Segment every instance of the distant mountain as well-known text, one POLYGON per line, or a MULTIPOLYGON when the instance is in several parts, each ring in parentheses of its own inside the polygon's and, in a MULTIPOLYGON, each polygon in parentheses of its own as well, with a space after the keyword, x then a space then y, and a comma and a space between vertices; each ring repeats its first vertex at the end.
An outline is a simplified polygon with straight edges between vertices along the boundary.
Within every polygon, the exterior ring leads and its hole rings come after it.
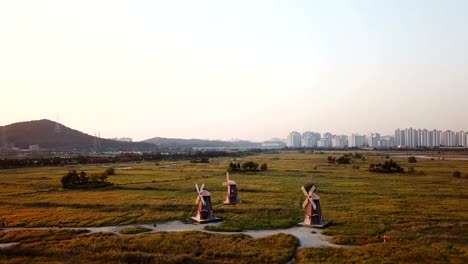
POLYGON ((98 138, 67 127, 63 125, 46 119, 39 120, 15 123, 5 126, 0 126, 0 145, 7 144, 18 148, 27 149, 31 145, 39 145, 40 149, 45 149, 61 151, 92 151, 96 149, 99 151, 140 151, 157 149, 157 147, 151 143, 135 142, 123 142, 112 140, 98 138), (58 124, 59 131, 56 130, 58 124))
POLYGON ((150 139, 144 140, 143 142, 151 143, 156 145, 162 149, 181 149, 204 148, 260 148, 262 143, 256 143, 248 141, 241 140, 235 141, 207 140, 195 139, 185 139, 169 138, 155 137, 150 139))

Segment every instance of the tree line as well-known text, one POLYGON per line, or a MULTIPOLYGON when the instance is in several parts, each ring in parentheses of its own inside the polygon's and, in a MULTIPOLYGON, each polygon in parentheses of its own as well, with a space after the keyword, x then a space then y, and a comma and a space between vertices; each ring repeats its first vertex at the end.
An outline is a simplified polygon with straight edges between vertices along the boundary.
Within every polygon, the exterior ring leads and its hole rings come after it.
POLYGON ((71 170, 66 173, 61 179, 62 187, 65 189, 69 188, 92 187, 96 187, 112 185, 111 183, 107 182, 108 176, 115 174, 114 169, 112 168, 107 168, 104 172, 100 173, 87 174, 86 172, 82 171, 78 173, 76 170, 71 170))
POLYGON ((267 163, 264 163, 260 164, 252 161, 248 161, 241 164, 242 163, 233 163, 231 162, 228 166, 228 172, 250 172, 265 171, 269 168, 268 167, 267 163))
POLYGON ((0 159, 0 169, 4 169, 28 167, 43 167, 82 164, 95 164, 112 163, 152 161, 159 161, 168 160, 172 161, 181 160, 196 160, 204 162, 215 157, 238 157, 247 155, 251 155, 256 152, 247 151, 243 152, 213 151, 192 151, 194 152, 178 153, 161 153, 157 152, 145 153, 122 153, 117 155, 109 156, 78 155, 70 157, 56 157, 58 156, 51 157, 29 158, 8 158, 0 159))

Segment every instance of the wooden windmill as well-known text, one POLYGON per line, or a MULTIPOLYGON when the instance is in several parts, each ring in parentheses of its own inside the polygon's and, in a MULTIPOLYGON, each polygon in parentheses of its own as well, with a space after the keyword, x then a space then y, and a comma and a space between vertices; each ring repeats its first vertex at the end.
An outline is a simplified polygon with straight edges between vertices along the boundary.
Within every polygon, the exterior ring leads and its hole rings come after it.
POLYGON ((211 193, 206 190, 204 190, 204 182, 199 189, 198 184, 195 184, 195 187, 198 194, 195 203, 196 204, 198 205, 197 214, 194 218, 193 216, 192 219, 200 223, 205 223, 219 220, 220 219, 215 217, 213 212, 211 200, 211 193))
POLYGON ((230 205, 240 203, 240 198, 239 200, 237 189, 237 185, 235 181, 229 179, 229 173, 226 173, 227 185, 227 195, 224 202, 225 205, 230 205))
POLYGON ((320 227, 324 227, 329 224, 323 220, 323 216, 321 210, 320 201, 320 197, 314 192, 316 188, 313 185, 310 189, 308 193, 302 185, 301 189, 306 197, 302 205, 303 209, 307 207, 306 212, 305 218, 303 224, 303 225, 307 226, 320 227))

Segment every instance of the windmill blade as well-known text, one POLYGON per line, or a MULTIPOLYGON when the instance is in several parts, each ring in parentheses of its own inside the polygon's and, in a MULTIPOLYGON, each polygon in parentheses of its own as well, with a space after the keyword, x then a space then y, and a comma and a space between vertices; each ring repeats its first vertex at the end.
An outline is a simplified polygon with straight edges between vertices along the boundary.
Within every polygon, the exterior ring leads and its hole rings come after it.
POLYGON ((203 182, 200 188, 199 192, 203 192, 205 186, 203 182))
POLYGON ((317 207, 314 201, 311 199, 311 201, 314 211, 317 207))
POLYGON ((305 208, 309 202, 308 198, 306 198, 303 203, 302 206, 302 208, 305 208))
POLYGON ((315 190, 316 189, 314 185, 313 185, 309 191, 309 195, 313 195, 312 194, 315 190))
POLYGON ((200 190, 197 183, 196 182, 195 186, 197 193, 200 193, 200 190))
POLYGON ((229 172, 227 172, 226 175, 227 182, 229 182, 229 172))
POLYGON ((203 205, 204 205, 205 207, 206 203, 202 195, 200 194, 199 196, 201 199, 203 205))
POLYGON ((302 190, 305 196, 309 196, 309 195, 305 189, 304 186, 301 186, 301 190, 302 190))
POLYGON ((195 204, 199 205, 198 204, 200 199, 200 195, 198 195, 196 199, 195 204))

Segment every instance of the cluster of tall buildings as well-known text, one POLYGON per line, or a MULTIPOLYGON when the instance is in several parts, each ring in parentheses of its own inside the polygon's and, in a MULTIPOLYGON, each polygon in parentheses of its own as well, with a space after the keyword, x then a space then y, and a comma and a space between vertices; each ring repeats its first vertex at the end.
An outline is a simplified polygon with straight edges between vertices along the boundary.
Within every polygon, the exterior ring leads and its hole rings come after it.
POLYGON ((355 134, 350 136, 342 135, 335 135, 328 132, 323 134, 307 131, 302 134, 296 131, 294 131, 288 134, 286 145, 289 147, 298 147, 321 148, 335 148, 358 147, 366 147, 364 146, 379 147, 381 143, 383 146, 387 146, 391 143, 382 143, 386 139, 381 138, 379 134, 373 134, 366 136, 355 134))
POLYGON ((448 130, 443 132, 438 130, 416 129, 411 128, 403 130, 397 129, 394 135, 383 136, 378 133, 371 133, 367 135, 353 134, 348 136, 344 135, 334 135, 328 132, 323 134, 315 132, 307 131, 302 134, 296 131, 290 132, 287 137, 286 144, 289 147, 298 148, 298 147, 321 148, 344 148, 348 147, 359 148, 363 147, 378 148, 401 147, 417 148, 420 147, 468 147, 468 134, 463 131, 456 132, 448 130))
POLYGON ((420 147, 468 147, 468 134, 463 131, 456 132, 450 130, 442 131, 434 129, 435 130, 419 129, 407 128, 405 129, 397 129, 395 132, 395 145, 403 147, 411 147, 415 148, 420 147))

